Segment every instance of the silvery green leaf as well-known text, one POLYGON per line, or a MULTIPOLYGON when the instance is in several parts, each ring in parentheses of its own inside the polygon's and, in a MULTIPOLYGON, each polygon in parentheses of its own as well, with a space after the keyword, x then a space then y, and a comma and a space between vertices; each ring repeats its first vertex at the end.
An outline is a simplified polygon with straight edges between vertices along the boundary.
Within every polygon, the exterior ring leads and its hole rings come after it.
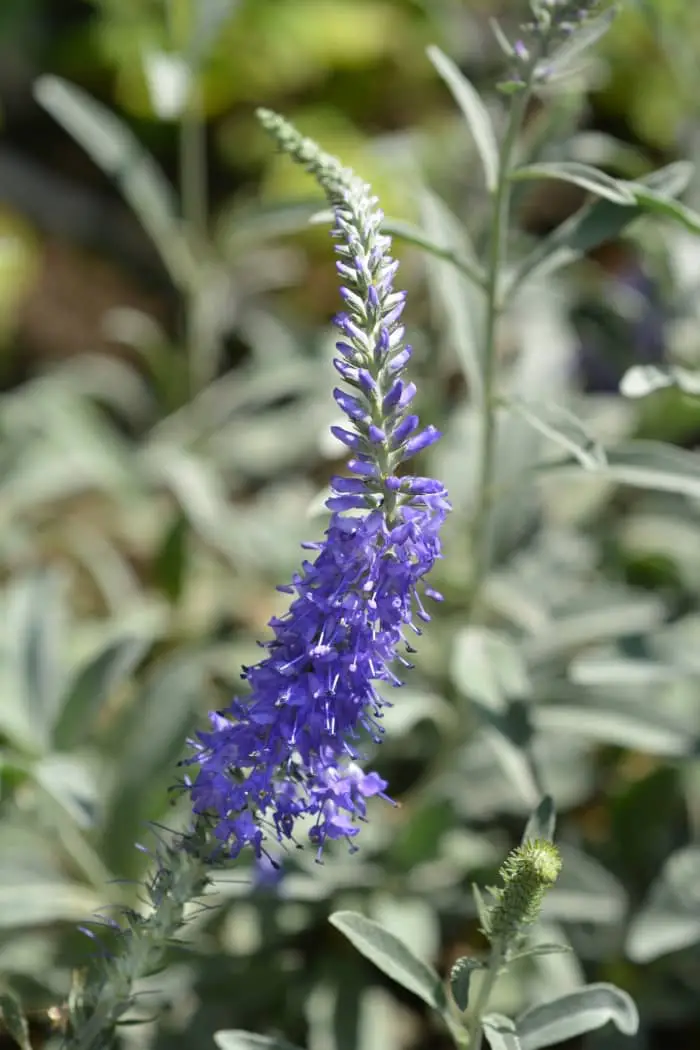
POLYGON ((553 843, 556 824, 556 812, 554 802, 551 796, 545 795, 528 820, 522 839, 522 844, 534 840, 545 840, 553 843))
POLYGON ((213 1038, 219 1050, 299 1050, 294 1045, 279 1037, 262 1035, 241 1030, 222 1030, 215 1032, 213 1038))
POLYGON ((627 183, 634 196, 638 205, 648 212, 672 220, 691 232, 696 234, 700 233, 700 214, 684 204, 646 186, 641 181, 637 183, 627 183))
POLYGON ((55 754, 45 756, 33 766, 32 773, 36 783, 42 787, 48 796, 55 800, 70 817, 77 827, 84 829, 94 826, 99 795, 98 782, 95 769, 79 756, 55 754))
POLYGON ((537 1050, 567 1041, 585 1033, 595 1030, 611 1022, 625 1035, 635 1035, 639 1025, 639 1018, 636 1006, 629 995, 612 984, 602 982, 593 984, 549 1002, 528 1009, 517 1018, 516 1027, 523 1050, 537 1050))
POLYGON ((480 155, 484 171, 487 189, 492 193, 495 189, 498 181, 499 163, 498 146, 490 117, 486 108, 478 93, 471 83, 452 60, 433 44, 427 50, 428 57, 449 89, 462 112, 470 128, 480 155))
POLYGON ((659 957, 690 946, 700 941, 700 847, 691 846, 678 850, 669 857, 662 872, 652 886, 647 899, 630 923, 626 945, 627 954, 634 962, 644 965, 659 957))
POLYGON ((52 75, 43 75, 35 82, 35 96, 40 105, 70 134, 104 172, 115 179, 131 207, 152 239, 177 286, 188 287, 196 280, 196 270, 177 218, 177 205, 173 191, 162 171, 126 125, 107 109, 78 87, 52 75))
POLYGON ((556 884, 545 897, 542 912, 544 920, 566 923, 588 923, 598 927, 619 927, 623 920, 627 904, 626 894, 620 881, 591 856, 563 842, 560 846, 563 863, 561 873, 556 884))
POLYGON ((204 688, 204 663, 195 652, 180 648, 161 660, 154 666, 121 723, 112 729, 117 753, 117 775, 101 828, 104 851, 115 869, 123 862, 124 852, 133 850, 133 842, 137 840, 154 800, 160 805, 172 777, 173 766, 180 757, 204 688))
MULTIPOLYGON (((606 450, 606 464, 599 469, 600 476, 621 484, 654 491, 669 492, 700 499, 700 461, 697 454, 666 443, 650 440, 637 440, 627 442, 606 450)), ((537 468, 540 473, 554 475, 568 473, 581 469, 578 464, 560 461, 556 463, 544 464, 537 468)))
POLYGON ((514 398, 509 398, 507 403, 510 410, 518 414, 534 429, 571 454, 585 470, 596 470, 606 463, 606 453, 604 448, 588 431, 584 423, 565 407, 547 402, 528 402, 514 398))
POLYGON ((37 573, 15 581, 10 590, 5 628, 7 644, 16 679, 15 703, 19 705, 24 719, 31 728, 34 744, 48 745, 54 724, 59 712, 65 681, 65 673, 62 658, 64 612, 63 605, 64 580, 55 573, 37 573))
POLYGON ((149 643, 148 637, 122 637, 108 642, 81 667, 77 669, 66 693, 61 713, 55 727, 54 736, 55 746, 60 749, 70 749, 83 743, 94 727, 96 717, 115 689, 126 680, 143 655, 149 643))
POLYGON ((446 1007, 445 991, 439 976, 430 966, 415 956, 409 947, 393 934, 374 921, 354 912, 342 911, 332 914, 329 921, 351 942, 356 949, 396 982, 420 998, 435 1010, 442 1012, 446 1007))
POLYGON ((28 1022, 19 999, 15 994, 5 987, 0 993, 0 1017, 7 1032, 10 1036, 19 1046, 21 1050, 32 1050, 28 1022))
POLYGON ((679 160, 671 163, 646 175, 630 184, 631 192, 636 192, 636 188, 640 185, 647 190, 653 191, 656 195, 667 198, 675 198, 681 195, 688 187, 695 173, 695 165, 689 160, 679 160))
POLYGON ((532 747, 534 732, 529 709, 521 703, 512 704, 504 717, 492 717, 491 723, 482 727, 483 736, 494 755, 502 771, 518 792, 523 804, 528 808, 534 807, 543 794, 543 789, 539 765, 536 761, 532 747))
POLYGON ((456 960, 451 969, 449 977, 450 987, 455 1002, 462 1013, 468 1009, 471 976, 474 971, 486 969, 485 964, 479 960, 472 957, 465 956, 456 960))
POLYGON ((491 1050, 523 1050, 514 1022, 503 1015, 492 1013, 483 1017, 482 1026, 488 1038, 491 1050))
POLYGON ((631 593, 610 588, 602 588, 599 594, 591 590, 578 601, 574 599, 567 604, 566 611, 546 623, 522 643, 523 654, 529 665, 535 666, 573 654, 577 650, 594 643, 646 632, 658 626, 663 622, 666 611, 664 603, 661 599, 647 593, 631 593))
POLYGON ((490 629, 474 626, 459 630, 454 640, 450 667, 451 679, 461 691, 481 707, 497 712, 506 710, 508 699, 528 697, 532 690, 526 665, 517 645, 502 634, 490 629))
MULTIPOLYGON (((482 308, 482 299, 476 297, 472 281, 452 263, 442 258, 427 257, 425 261, 430 294, 442 335, 449 348, 453 348, 464 373, 470 396, 479 405, 483 398, 482 364, 478 347, 479 312, 482 308)), ((474 258, 464 227, 437 196, 424 189, 420 195, 421 221, 431 242, 443 245, 456 258, 474 258)))
POLYGON ((96 913, 104 904, 102 897, 90 887, 60 879, 53 881, 33 879, 19 873, 18 881, 9 880, 7 871, 3 870, 0 885, 0 929, 32 927, 59 922, 79 922, 96 913))
POLYGON ((674 163, 626 185, 635 198, 633 205, 616 203, 602 198, 593 200, 583 206, 549 235, 541 240, 516 268, 510 283, 510 292, 519 287, 535 267, 539 267, 544 259, 563 250, 568 250, 575 257, 589 252, 603 243, 615 239, 625 228, 651 208, 664 209, 672 195, 681 192, 685 186, 688 172, 686 167, 680 168, 674 163))
POLYGON ((623 703, 576 704, 556 703, 537 706, 534 713, 534 721, 538 730, 566 734, 576 734, 589 739, 654 755, 677 757, 693 754, 698 746, 698 739, 687 732, 686 728, 670 724, 663 714, 655 715, 644 712, 638 712, 623 703))
POLYGON ((634 206, 636 198, 625 182, 614 178, 592 166, 575 161, 562 161, 558 162, 542 162, 513 169, 510 178, 515 181, 539 179, 555 179, 574 184, 602 198, 624 206, 634 206))

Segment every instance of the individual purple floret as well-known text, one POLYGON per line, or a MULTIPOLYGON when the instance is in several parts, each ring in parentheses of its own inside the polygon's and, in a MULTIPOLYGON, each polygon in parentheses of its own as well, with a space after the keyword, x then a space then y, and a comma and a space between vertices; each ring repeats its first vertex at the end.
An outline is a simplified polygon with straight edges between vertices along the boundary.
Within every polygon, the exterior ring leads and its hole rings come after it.
MULTIPOLYGON (((367 799, 376 795, 386 798, 387 783, 375 772, 364 772, 360 766, 364 741, 382 739, 381 715, 388 702, 377 688, 381 684, 402 685, 393 665, 411 666, 405 655, 413 652, 407 632, 421 633, 419 623, 429 620, 417 588, 440 554, 439 530, 450 507, 443 484, 430 478, 397 474, 401 464, 439 438, 436 428, 419 429, 419 418, 409 411, 416 389, 403 375, 412 351, 403 343, 402 313, 406 294, 392 290, 397 264, 389 255, 390 239, 380 233, 382 214, 368 186, 275 115, 264 112, 259 117, 281 146, 316 176, 334 208, 339 271, 346 310, 335 319, 341 334, 335 366, 346 387, 334 390, 335 400, 348 419, 348 426, 331 428, 336 437, 351 450, 350 477, 334 477, 326 505, 332 516, 323 541, 304 545, 314 554, 281 590, 292 596, 287 614, 270 622, 274 637, 262 644, 268 655, 243 671, 252 693, 210 717, 210 732, 200 732, 193 761, 201 768, 190 787, 194 813, 209 814, 223 850, 234 857, 249 844, 258 857, 268 856, 268 841, 295 842, 298 821, 304 820, 308 837, 321 853, 327 839, 353 839, 366 812, 367 799)), ((440 595, 427 588, 424 593, 439 601, 440 595)))

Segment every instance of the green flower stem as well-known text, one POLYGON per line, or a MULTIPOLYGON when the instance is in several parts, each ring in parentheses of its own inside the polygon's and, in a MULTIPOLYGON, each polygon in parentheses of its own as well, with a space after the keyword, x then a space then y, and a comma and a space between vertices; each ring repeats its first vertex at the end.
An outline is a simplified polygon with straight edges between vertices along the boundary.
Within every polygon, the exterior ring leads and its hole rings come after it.
POLYGON ((487 1010, 492 993, 501 968, 506 959, 506 949, 502 941, 495 939, 492 943, 488 966, 482 981, 472 1009, 467 1027, 467 1044, 468 1050, 481 1050, 483 1035, 482 1019, 487 1010))
POLYGON ((187 906, 205 895, 211 867, 206 854, 207 830, 201 822, 187 837, 175 836, 173 844, 161 846, 157 853, 157 868, 145 886, 150 908, 144 915, 128 910, 123 913, 112 951, 102 959, 98 955, 72 991, 68 1006, 68 1023, 63 1045, 65 1050, 111 1050, 116 1042, 116 1027, 133 1002, 135 982, 155 971, 162 962, 164 954, 185 922, 187 906))
POLYGON ((529 85, 514 97, 510 110, 507 129, 500 148, 498 179, 493 200, 490 245, 486 276, 486 310, 482 356, 483 380, 483 400, 481 406, 481 441, 475 512, 471 528, 473 561, 474 565, 469 604, 472 611, 477 602, 491 563, 491 539, 489 531, 497 432, 496 420, 495 383, 497 371, 497 328, 500 315, 499 288, 501 273, 506 254, 511 202, 511 170, 514 151, 531 94, 529 85))

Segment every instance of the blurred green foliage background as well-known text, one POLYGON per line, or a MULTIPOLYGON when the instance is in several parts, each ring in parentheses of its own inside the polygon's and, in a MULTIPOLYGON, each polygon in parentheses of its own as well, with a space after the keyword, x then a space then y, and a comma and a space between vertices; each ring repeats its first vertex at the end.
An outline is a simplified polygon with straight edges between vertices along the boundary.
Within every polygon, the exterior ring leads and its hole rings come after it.
MULTIPOLYGON (((326 228, 307 223, 321 205, 305 177, 272 150, 253 117, 258 104, 279 110, 371 181, 403 237, 398 238, 423 416, 446 434, 423 466, 448 483, 455 508, 436 585, 448 599, 421 644, 418 666, 387 719, 387 739, 375 760, 401 806, 374 806, 356 857, 336 848, 322 866, 297 853, 278 894, 252 888, 245 863, 216 878, 218 909, 195 912, 166 969, 141 987, 137 1015, 161 1018, 123 1031, 133 1047, 206 1047, 221 1027, 280 1033, 312 1050, 385 1050, 442 1045, 423 1010, 352 952, 325 920, 332 909, 355 906, 394 928, 444 973, 457 956, 481 947, 469 887, 492 877, 544 787, 557 802, 564 871, 547 903, 541 939, 570 941, 575 955, 538 958, 499 986, 498 1010, 567 990, 587 979, 615 981, 636 996, 644 1017, 637 1047, 698 1046, 700 962, 700 591, 698 401, 678 382, 637 401, 620 395, 617 384, 636 365, 699 367, 700 236, 661 218, 647 217, 522 291, 504 319, 499 349, 503 386, 537 408, 539 430, 514 415, 501 426, 492 531, 497 562, 474 624, 465 623, 475 431, 464 364, 473 353, 478 298, 462 271, 412 244, 417 230, 449 256, 483 246, 485 197, 472 140, 424 51, 435 42, 471 77, 498 121, 504 103, 494 88, 504 66, 488 18, 513 32, 526 13, 522 0, 3 0, 0 13, 0 976, 35 1010, 34 1046, 47 1037, 46 1008, 64 1000, 74 968, 86 965, 96 948, 75 927, 108 904, 137 903, 151 820, 175 827, 186 817, 173 786, 188 734, 209 709, 225 705, 280 599, 274 588, 294 570, 300 540, 322 531, 321 495, 341 453, 328 438, 336 282, 326 228), (598 473, 580 469, 582 453, 605 445, 609 461, 598 473)), ((536 157, 591 162, 627 179, 700 154, 700 9, 681 0, 628 0, 585 78, 531 110, 526 131, 536 157)), ((583 190, 551 181, 516 192, 513 260, 521 259, 581 205, 583 190)), ((683 196, 690 206, 700 201, 697 173, 683 196)), ((594 1046, 618 1045, 605 1031, 594 1046)))

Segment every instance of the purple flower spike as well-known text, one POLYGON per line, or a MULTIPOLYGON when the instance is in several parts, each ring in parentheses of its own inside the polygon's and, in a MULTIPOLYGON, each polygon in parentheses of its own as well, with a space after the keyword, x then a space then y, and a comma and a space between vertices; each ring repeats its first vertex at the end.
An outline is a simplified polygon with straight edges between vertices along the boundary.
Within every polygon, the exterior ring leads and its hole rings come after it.
POLYGON ((303 545, 315 553, 282 589, 291 595, 287 613, 270 621, 272 638, 263 644, 265 658, 243 671, 251 693, 233 700, 226 711, 210 716, 210 731, 199 733, 191 763, 200 765, 190 789, 194 813, 207 813, 223 850, 234 856, 249 847, 260 862, 269 857, 270 843, 297 844, 304 835, 321 856, 327 840, 345 839, 352 850, 371 797, 386 799, 387 783, 375 772, 364 772, 359 764, 366 742, 382 740, 381 716, 388 703, 379 686, 401 684, 392 665, 412 666, 401 652, 413 653, 407 633, 419 634, 427 617, 418 590, 441 552, 439 531, 450 508, 444 486, 429 478, 396 475, 397 466, 440 436, 433 426, 417 434, 418 417, 405 412, 416 391, 401 375, 411 355, 398 322, 406 297, 391 287, 398 264, 389 257, 390 239, 380 233, 382 216, 368 186, 275 115, 263 112, 260 118, 282 147, 316 176, 335 211, 335 234, 346 311, 335 319, 343 335, 334 365, 352 391, 334 390, 335 401, 349 419, 348 428, 332 426, 332 433, 354 453, 347 465, 353 476, 333 478, 326 506, 331 516, 323 541, 303 545))

